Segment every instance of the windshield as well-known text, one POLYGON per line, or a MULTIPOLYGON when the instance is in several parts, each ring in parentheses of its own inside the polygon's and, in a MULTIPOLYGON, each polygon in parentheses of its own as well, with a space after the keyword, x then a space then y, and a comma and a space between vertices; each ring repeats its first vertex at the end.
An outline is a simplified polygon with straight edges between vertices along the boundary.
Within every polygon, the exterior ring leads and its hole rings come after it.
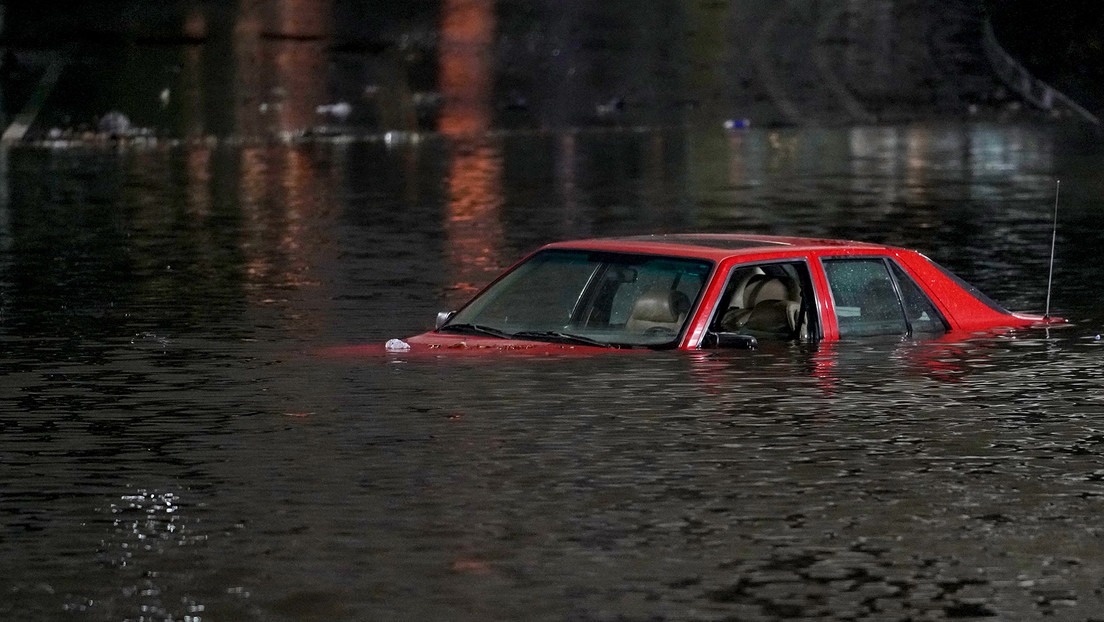
POLYGON ((452 317, 439 331, 480 334, 510 338, 623 346, 672 346, 679 336, 712 267, 709 261, 588 251, 550 250, 538 253, 493 284, 452 317))

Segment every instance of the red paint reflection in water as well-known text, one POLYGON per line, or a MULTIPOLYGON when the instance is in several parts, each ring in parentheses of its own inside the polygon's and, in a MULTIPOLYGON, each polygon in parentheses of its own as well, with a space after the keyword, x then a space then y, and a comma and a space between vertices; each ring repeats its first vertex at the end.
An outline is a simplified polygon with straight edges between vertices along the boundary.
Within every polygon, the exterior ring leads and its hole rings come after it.
POLYGON ((825 396, 835 395, 839 381, 837 373, 838 357, 834 342, 820 342, 810 356, 811 374, 817 381, 817 385, 825 396))

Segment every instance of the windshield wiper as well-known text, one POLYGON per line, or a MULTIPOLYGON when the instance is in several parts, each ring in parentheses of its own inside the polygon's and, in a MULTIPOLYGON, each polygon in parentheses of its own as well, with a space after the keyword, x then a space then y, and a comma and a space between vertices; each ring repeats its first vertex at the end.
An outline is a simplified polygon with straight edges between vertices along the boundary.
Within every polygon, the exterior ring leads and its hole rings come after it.
POLYGON ((624 346, 616 344, 601 341, 578 335, 557 331, 521 331, 513 334, 513 338, 528 339, 536 339, 540 340, 593 346, 619 348, 624 346))
POLYGON ((437 329, 437 332, 452 332, 473 335, 478 335, 489 336, 504 339, 512 338, 510 334, 504 331, 491 327, 483 325, 464 323, 448 324, 437 329))
POLYGON ((619 348, 623 346, 593 339, 583 336, 557 331, 522 331, 512 334, 486 325, 464 323, 448 324, 439 328, 437 332, 452 332, 456 333, 489 336, 504 339, 533 339, 554 342, 613 348, 619 348))

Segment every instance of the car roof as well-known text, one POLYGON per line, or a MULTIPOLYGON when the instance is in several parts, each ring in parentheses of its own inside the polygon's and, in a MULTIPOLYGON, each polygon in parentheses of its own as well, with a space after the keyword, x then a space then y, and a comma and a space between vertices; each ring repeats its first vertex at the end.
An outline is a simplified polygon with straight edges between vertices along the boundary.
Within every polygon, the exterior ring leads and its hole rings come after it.
POLYGON ((776 252, 780 255, 800 254, 810 251, 838 251, 845 249, 889 250, 893 247, 857 241, 768 235, 698 233, 680 233, 587 239, 559 242, 547 245, 543 248, 579 249, 701 258, 717 261, 730 257, 744 255, 759 255, 765 252, 776 252))

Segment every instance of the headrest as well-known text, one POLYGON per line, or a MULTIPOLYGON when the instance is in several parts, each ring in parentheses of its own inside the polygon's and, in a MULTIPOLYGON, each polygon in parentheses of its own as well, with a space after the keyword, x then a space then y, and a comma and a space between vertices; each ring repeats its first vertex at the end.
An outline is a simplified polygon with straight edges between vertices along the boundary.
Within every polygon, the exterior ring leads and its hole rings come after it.
POLYGON ((744 307, 751 308, 761 302, 771 300, 791 300, 793 287, 790 279, 782 277, 773 277, 765 275, 754 275, 749 281, 745 290, 744 307))
POLYGON ((635 320, 666 323, 676 323, 689 311, 690 305, 689 298, 683 293, 676 290, 659 289, 647 291, 638 298, 634 304, 630 317, 635 320))

